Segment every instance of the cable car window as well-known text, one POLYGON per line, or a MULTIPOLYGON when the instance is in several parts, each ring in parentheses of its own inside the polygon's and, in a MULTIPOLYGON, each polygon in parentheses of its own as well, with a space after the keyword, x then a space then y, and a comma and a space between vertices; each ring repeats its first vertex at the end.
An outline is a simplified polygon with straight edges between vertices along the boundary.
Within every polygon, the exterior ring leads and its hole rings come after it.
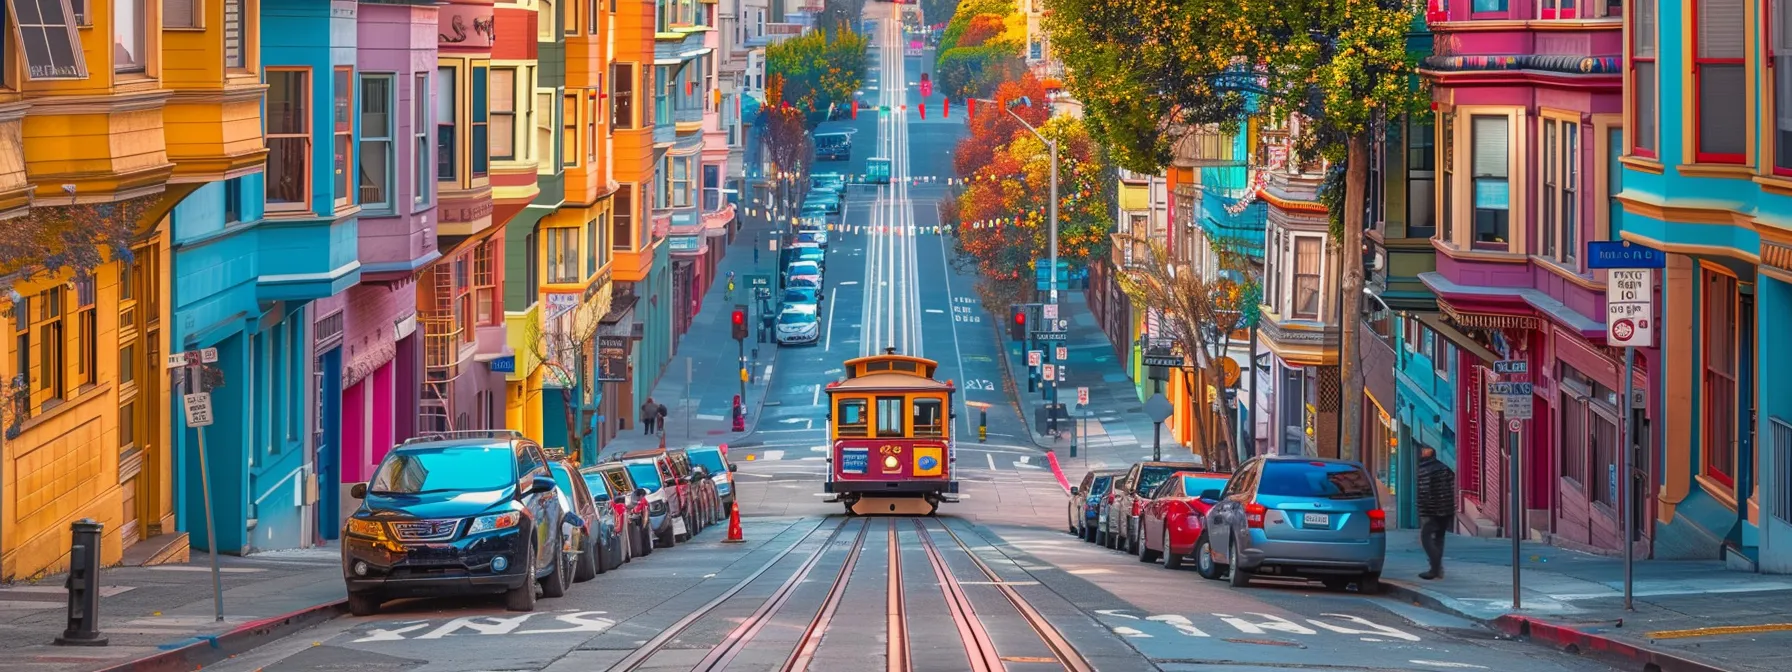
POLYGON ((914 399, 912 406, 914 437, 943 437, 943 416, 941 399, 914 399))
POLYGON ((866 413, 866 401, 862 399, 842 399, 837 404, 838 409, 835 416, 836 424, 836 434, 840 437, 863 437, 868 436, 868 429, 866 413))
POLYGON ((891 363, 892 370, 908 372, 917 372, 917 366, 915 362, 907 361, 897 361, 891 363))
POLYGON ((874 362, 869 362, 864 365, 864 371, 868 373, 880 371, 886 371, 890 370, 891 366, 890 362, 886 361, 872 361, 874 362))
POLYGON ((904 436, 903 422, 904 418, 902 397, 877 397, 876 402, 876 409, 877 437, 900 437, 904 436))

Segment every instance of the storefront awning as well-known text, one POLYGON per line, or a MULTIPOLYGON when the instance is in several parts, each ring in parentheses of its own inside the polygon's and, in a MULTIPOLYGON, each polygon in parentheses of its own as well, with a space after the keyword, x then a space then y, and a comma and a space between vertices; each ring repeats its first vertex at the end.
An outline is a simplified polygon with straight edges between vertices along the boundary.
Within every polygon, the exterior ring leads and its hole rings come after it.
POLYGON ((1460 332, 1453 326, 1443 321, 1440 315, 1432 313, 1414 315, 1420 321, 1461 348, 1488 363, 1499 361, 1503 358, 1460 332))

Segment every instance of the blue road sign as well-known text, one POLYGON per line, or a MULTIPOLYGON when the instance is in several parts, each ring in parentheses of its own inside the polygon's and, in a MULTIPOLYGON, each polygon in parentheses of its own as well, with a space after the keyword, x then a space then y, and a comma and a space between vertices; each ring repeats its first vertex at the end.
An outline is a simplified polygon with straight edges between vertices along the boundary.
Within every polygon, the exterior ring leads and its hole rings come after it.
POLYGON ((497 373, 514 373, 516 369, 515 356, 505 356, 494 359, 490 361, 490 371, 497 373))
POLYGON ((1587 246, 1587 263, 1589 269, 1619 269, 1638 268, 1659 269, 1665 267, 1665 252, 1627 241, 1588 241, 1587 246))

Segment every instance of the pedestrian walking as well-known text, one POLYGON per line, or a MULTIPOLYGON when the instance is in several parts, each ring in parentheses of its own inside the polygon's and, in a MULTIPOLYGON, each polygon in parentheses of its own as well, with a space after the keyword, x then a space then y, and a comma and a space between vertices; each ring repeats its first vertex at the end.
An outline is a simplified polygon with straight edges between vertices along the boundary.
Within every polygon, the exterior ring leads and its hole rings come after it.
POLYGON ((1422 446, 1416 475, 1417 511, 1421 519, 1420 541, 1429 562, 1429 569, 1418 576, 1426 581, 1444 577, 1442 559, 1446 533, 1453 527, 1456 510, 1456 475, 1452 469, 1437 459, 1435 449, 1422 446))
POLYGON ((656 424, 659 432, 664 433, 665 429, 665 420, 668 414, 668 408, 663 404, 656 404, 657 407, 655 412, 656 424))
POLYGON ((641 420, 645 435, 654 435, 658 417, 657 412, 659 407, 651 397, 648 397, 641 406, 641 420))

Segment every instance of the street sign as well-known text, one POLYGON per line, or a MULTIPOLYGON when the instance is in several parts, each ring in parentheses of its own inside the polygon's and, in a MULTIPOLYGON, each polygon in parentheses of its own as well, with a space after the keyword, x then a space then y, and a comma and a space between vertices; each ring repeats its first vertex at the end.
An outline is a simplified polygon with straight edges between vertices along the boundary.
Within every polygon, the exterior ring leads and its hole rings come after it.
POLYGON ((1528 374, 1528 362, 1524 360, 1501 360, 1494 363, 1494 372, 1501 375, 1518 374, 1528 374))
POLYGON ((217 362, 218 358, 217 348, 204 348, 199 351, 201 363, 209 364, 217 362))
POLYGON ((1629 268, 1609 270, 1607 288, 1607 314, 1608 344, 1617 347, 1653 347, 1653 289, 1654 271, 1650 269, 1629 268))
POLYGON ((1657 269, 1665 267, 1666 254, 1661 251, 1627 241, 1588 241, 1586 258, 1589 269, 1657 269))
POLYGON ((1037 367, 1042 363, 1043 357, 1043 351, 1037 350, 1029 350, 1027 353, 1027 362, 1029 367, 1037 367))
POLYGON ((1525 395, 1494 395, 1500 400, 1501 410, 1509 420, 1528 420, 1532 418, 1532 397, 1525 395))
POLYGON ((1497 382, 1489 384, 1491 394, 1501 395, 1526 396, 1531 395, 1533 390, 1533 384, 1529 382, 1497 382))
POLYGON ((1087 407, 1089 403, 1089 389, 1086 387, 1077 387, 1077 404, 1082 407, 1087 407))
POLYGON ((188 360, 187 353, 181 352, 167 354, 166 359, 165 368, 170 369, 175 369, 183 367, 188 364, 188 360))
POLYGON ((1055 349, 1055 358, 1058 360, 1063 361, 1068 359, 1067 352, 1067 347, 1063 346, 1057 346, 1055 349))
POLYGON ((1033 333, 1035 338, 1042 341, 1063 341, 1067 340, 1067 333, 1062 331, 1041 331, 1033 333))
POLYGON ((1047 363, 1042 365, 1043 375, 1043 379, 1046 381, 1056 381, 1056 367, 1052 364, 1047 363))
POLYGON ((1043 305, 1043 315, 1044 319, 1050 321, 1058 319, 1059 313, 1057 304, 1047 303, 1043 305))
POLYGON ((211 426, 213 422, 213 416, 210 404, 210 393, 201 393, 184 394, 184 408, 187 427, 194 428, 211 426))
POLYGON ((1516 433, 1522 430, 1522 421, 1517 419, 1509 419, 1507 425, 1507 431, 1516 433))
POLYGON ((495 358, 490 361, 490 370, 495 373, 514 373, 516 370, 516 359, 514 355, 495 358))
POLYGON ((1162 394, 1158 392, 1144 403, 1144 410, 1154 423, 1161 423, 1168 419, 1173 413, 1173 407, 1162 394))
POLYGON ((759 289, 768 289, 771 287, 770 276, 765 274, 749 274, 745 276, 748 287, 759 289))

